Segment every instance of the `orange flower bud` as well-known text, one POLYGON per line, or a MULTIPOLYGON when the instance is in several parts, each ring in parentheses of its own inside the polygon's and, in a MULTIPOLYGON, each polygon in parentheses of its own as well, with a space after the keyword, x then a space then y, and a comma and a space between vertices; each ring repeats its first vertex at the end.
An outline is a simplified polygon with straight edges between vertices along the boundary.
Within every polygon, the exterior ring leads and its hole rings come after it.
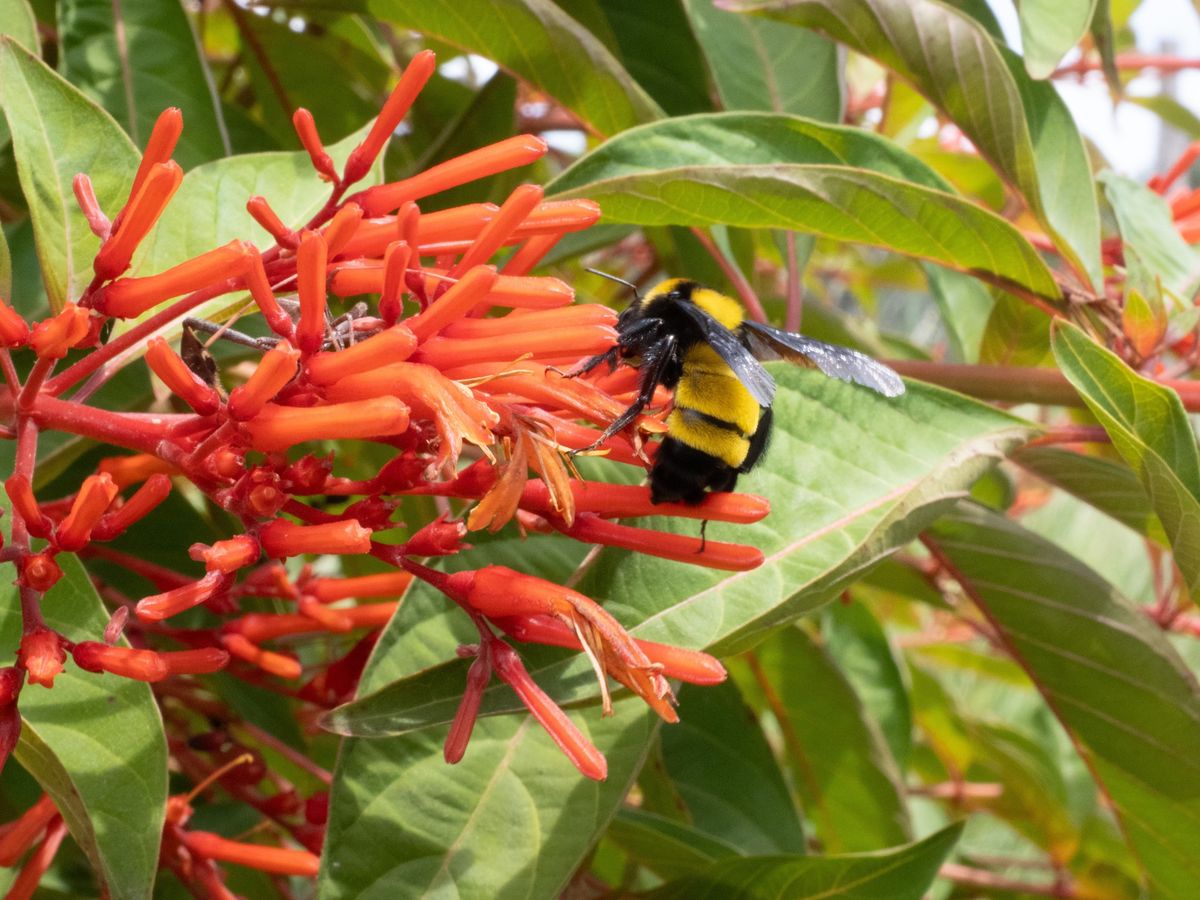
POLYGON ((15 514, 23 520, 27 531, 34 537, 49 538, 53 530, 53 521, 42 512, 37 502, 29 479, 23 475, 14 475, 5 480, 5 489, 15 514))
POLYGON ((347 598, 398 597, 403 594, 411 583, 413 576, 404 570, 350 578, 315 578, 305 586, 305 591, 318 599, 321 603, 330 603, 347 598))
POLYGON ((319 871, 319 857, 308 851, 246 843, 230 840, 213 833, 201 831, 182 831, 181 840, 190 852, 204 858, 240 865, 275 874, 315 878, 319 871))
POLYGON ((422 341, 435 334, 450 323, 465 315, 476 307, 497 281, 496 270, 490 266, 477 266, 468 272, 455 284, 420 314, 406 322, 413 334, 422 341))
POLYGON ((384 258, 384 279, 378 306, 379 313, 386 323, 393 324, 400 318, 402 311, 402 298, 406 287, 405 283, 409 264, 412 258, 412 249, 405 241, 395 241, 388 245, 384 258))
POLYGON ((396 398, 379 397, 374 399, 315 407, 288 407, 268 403, 260 414, 244 424, 255 449, 266 451, 282 450, 307 440, 367 438, 401 434, 409 428, 409 408, 396 398))
POLYGON ((123 533, 129 527, 146 516, 167 498, 171 489, 171 480, 166 474, 156 473, 149 476, 134 494, 118 508, 105 514, 93 529, 91 539, 97 541, 106 541, 111 540, 123 533))
POLYGON ((196 561, 204 562, 208 572, 216 571, 230 573, 252 564, 258 560, 260 553, 259 543, 252 537, 244 534, 225 540, 216 542, 210 546, 200 543, 193 544, 189 549, 189 556, 196 561))
POLYGON ((359 180, 368 172, 387 141, 399 126, 418 95, 434 72, 436 65, 436 56, 432 51, 424 50, 414 56, 394 88, 367 136, 360 145, 351 151, 344 169, 344 182, 348 185, 359 180))
POLYGON ((255 220, 262 227, 283 247, 294 248, 299 241, 296 232, 286 226, 271 207, 266 199, 258 194, 248 200, 246 206, 247 210, 255 220))
POLYGON ((306 366, 308 375, 312 383, 323 386, 332 384, 350 375, 378 368, 407 359, 417 347, 417 338, 405 325, 396 325, 340 351, 330 351, 319 353, 309 359, 306 366))
POLYGON ((532 234, 507 261, 501 269, 501 275, 522 276, 533 270, 546 255, 563 237, 563 233, 532 234))
POLYGON ((162 652, 159 655, 166 667, 168 675, 209 674, 223 669, 229 662, 229 653, 217 647, 207 647, 190 650, 162 652))
POLYGON ((286 339, 292 339, 294 332, 294 324, 291 319, 280 306, 270 285, 260 253, 251 245, 247 260, 247 265, 244 277, 247 287, 272 331, 286 339))
POLYGON ((524 309, 547 309, 569 306, 574 300, 574 290, 559 279, 547 277, 524 277, 501 275, 497 279, 492 291, 486 299, 488 304, 495 306, 524 309))
POLYGON ((185 401, 197 414, 204 416, 213 415, 220 407, 220 397, 214 389, 203 381, 190 369, 180 356, 171 349, 164 339, 156 337, 150 340, 145 357, 148 365, 165 385, 175 394, 185 401))
POLYGON ((457 277, 476 265, 484 263, 505 243, 516 229, 540 203, 544 195, 543 189, 538 185, 526 184, 516 188, 501 207, 497 214, 479 233, 472 245, 448 273, 452 277, 457 277))
POLYGON ((113 279, 128 269, 134 252, 159 218, 183 180, 183 169, 173 161, 152 165, 141 185, 120 216, 118 227, 113 230, 102 245, 92 263, 96 276, 103 280, 113 279))
POLYGON ((144 620, 159 621, 183 612, 211 599, 228 586, 228 577, 220 571, 210 571, 201 579, 155 595, 148 596, 139 601, 136 606, 137 615, 144 620))
POLYGON ((155 165, 165 163, 171 158, 183 127, 182 111, 174 106, 166 109, 158 116, 149 138, 130 191, 130 197, 135 196, 155 165))
POLYGON ((54 558, 53 552, 45 551, 25 557, 18 562, 20 573, 18 583, 24 586, 43 593, 51 589, 61 578, 63 573, 54 558))
POLYGON ((19 664, 24 666, 30 683, 40 685, 48 688, 53 686, 54 678, 62 671, 66 656, 61 637, 55 632, 45 628, 37 628, 23 636, 17 655, 19 664))
POLYGON ((118 494, 119 488, 107 473, 85 477, 69 512, 56 529, 55 542, 59 549, 72 552, 80 549, 87 544, 94 528, 118 494))
POLYGON ((441 337, 469 340, 501 337, 516 334, 526 335, 536 332, 557 332, 564 329, 586 327, 616 327, 618 316, 614 310, 597 304, 580 304, 544 310, 527 310, 494 318, 464 318, 452 323, 441 332, 441 337))
POLYGON ((353 519, 312 525, 299 525, 284 519, 275 519, 262 527, 259 536, 265 556, 272 558, 284 558, 308 553, 355 554, 370 553, 372 531, 362 527, 358 521, 353 519))
POLYGON ((467 686, 446 738, 444 746, 444 760, 450 764, 456 764, 463 758, 482 702, 483 696, 492 674, 491 666, 481 655, 472 664, 468 671, 467 686))
POLYGON ((136 454, 127 456, 105 457, 97 467, 98 472, 111 475, 120 489, 148 479, 151 475, 158 473, 169 475, 179 474, 177 469, 161 458, 150 454, 136 454))
POLYGON ((145 277, 120 279, 108 285, 99 294, 95 305, 100 311, 118 318, 133 318, 169 299, 225 281, 244 272, 247 264, 248 245, 241 241, 234 241, 179 264, 159 274, 145 277))
POLYGON ((84 670, 96 673, 105 672, 140 681, 157 682, 167 677, 168 670, 159 653, 149 650, 135 649, 91 641, 84 641, 76 644, 72 654, 77 665, 84 670))
POLYGON ((532 680, 516 652, 501 641, 493 641, 490 646, 493 661, 497 675, 514 689, 520 699, 576 768, 587 777, 600 781, 607 777, 607 764, 603 755, 583 735, 560 707, 532 680))
POLYGON ((360 202, 367 216, 379 216, 396 209, 405 201, 416 200, 474 180, 486 178, 503 171, 532 163, 541 158, 548 149, 543 139, 533 135, 518 135, 436 165, 407 179, 370 188, 363 192, 360 202))
POLYGON ((417 360, 444 371, 454 367, 489 361, 513 361, 531 353, 534 358, 568 356, 578 358, 604 352, 616 343, 616 330, 608 326, 596 325, 545 331, 533 331, 467 340, 439 337, 423 342, 417 356, 417 360))
POLYGON ((252 418, 290 382, 296 374, 300 355, 287 340, 281 340, 276 346, 265 354, 246 383, 237 387, 231 392, 228 403, 229 414, 236 420, 243 421, 252 418))
POLYGON ((297 256, 297 281, 300 306, 300 316, 297 331, 297 343, 302 353, 309 355, 318 351, 323 344, 326 325, 325 317, 327 308, 326 285, 327 247, 324 237, 318 232, 305 232, 301 236, 297 256))
POLYGON ((298 610, 302 615, 315 621, 320 628, 331 633, 344 633, 353 629, 355 623, 340 611, 322 605, 315 597, 305 594, 299 598, 297 605, 298 610))
POLYGON ((0 347, 15 348, 25 345, 29 339, 30 329, 24 318, 5 302, 0 299, 0 347))
POLYGON ((662 558, 729 571, 748 571, 761 565, 764 559, 763 552, 756 547, 708 540, 629 526, 599 518, 593 514, 579 515, 570 528, 563 529, 564 533, 582 542, 619 547, 662 558))
POLYGON ((231 655, 276 676, 289 679, 298 679, 302 673, 302 668, 298 660, 293 657, 265 650, 257 646, 242 634, 236 633, 229 633, 221 635, 221 642, 231 655))
POLYGON ((39 358, 59 359, 67 355, 68 350, 79 345, 90 335, 89 311, 69 302, 59 314, 36 324, 33 328, 28 342, 39 358))
POLYGON ((311 112, 304 108, 298 108, 293 115, 292 119, 293 125, 303 147, 309 155, 314 168, 322 180, 333 182, 337 180, 336 168, 332 159, 325 150, 323 143, 320 138, 311 112))
POLYGON ((111 231, 111 223, 100 207, 94 191, 94 187, 89 176, 83 173, 77 173, 73 179, 73 191, 79 206, 88 222, 89 227, 96 236, 100 237, 102 241, 107 239, 111 231))
POLYGON ((328 258, 333 259, 342 251, 346 244, 354 235, 362 220, 362 210, 357 204, 348 202, 342 206, 322 232, 328 248, 328 258))

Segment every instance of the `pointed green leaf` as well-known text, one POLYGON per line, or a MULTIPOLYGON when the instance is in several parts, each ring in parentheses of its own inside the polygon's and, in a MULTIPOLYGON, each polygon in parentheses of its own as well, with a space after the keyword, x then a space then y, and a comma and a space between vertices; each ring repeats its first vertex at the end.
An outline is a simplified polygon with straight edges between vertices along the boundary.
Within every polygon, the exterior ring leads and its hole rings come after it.
POLYGON ((1087 34, 1098 0, 1023 0, 1018 9, 1025 66, 1030 76, 1037 79, 1048 78, 1065 56, 1087 34))
MULTIPOLYGON (((21 693, 18 705, 22 716, 22 734, 13 756, 53 798, 77 843, 82 848, 107 895, 116 898, 150 898, 154 886, 167 797, 167 750, 160 715, 149 685, 128 679, 80 671, 69 662, 50 690, 30 684, 21 693)), ((47 624, 73 640, 100 640, 109 616, 83 567, 72 554, 57 555, 65 576, 45 595, 41 605, 47 624)), ((0 621, 0 643, 10 656, 19 643, 21 632, 20 606, 15 587, 5 584, 0 621)))
POLYGON ((549 185, 549 192, 564 196, 588 196, 601 204, 607 221, 647 225, 777 227, 878 246, 967 272, 1002 286, 1052 299, 1059 294, 1051 273, 1033 247, 1004 219, 949 192, 945 182, 926 166, 885 139, 860 130, 767 113, 727 113, 678 118, 633 129, 602 145, 549 185))
POLYGON ((938 0, 722 0, 723 7, 759 13, 818 30, 875 59, 910 82, 962 129, 976 147, 1022 194, 1062 250, 1094 285, 1100 285, 1099 216, 1086 151, 1069 111, 1050 83, 1030 79, 1019 56, 996 44, 982 23, 938 0))
POLYGON ((623 807, 610 825, 605 836, 623 849, 640 864, 666 879, 681 877, 703 869, 715 861, 741 855, 736 848, 688 825, 640 809, 623 807))
POLYGON ((787 628, 758 646, 754 654, 778 701, 768 704, 778 719, 797 792, 801 796, 806 819, 812 823, 824 849, 833 853, 875 850, 907 842, 912 836, 900 771, 878 727, 828 653, 800 628, 787 628))
POLYGON ((919 842, 887 851, 851 855, 797 858, 779 857, 756 857, 718 862, 700 872, 669 883, 645 896, 654 900, 776 900, 807 897, 828 900, 920 900, 931 886, 940 866, 953 848, 962 831, 962 824, 954 824, 919 842))
POLYGON ((1147 296, 1153 294, 1154 278, 1161 278, 1163 287, 1182 295, 1200 278, 1200 256, 1180 235, 1174 224, 1170 206, 1162 197, 1141 183, 1110 171, 1104 171, 1098 178, 1116 215, 1127 260, 1134 255, 1146 271, 1145 283, 1135 286, 1147 296))
POLYGON ((827 121, 837 121, 841 115, 842 103, 838 51, 833 43, 813 32, 784 23, 740 15, 716 8, 710 0, 684 0, 686 11, 712 74, 723 107, 727 110, 764 110, 799 115, 827 121))
POLYGON ((680 0, 661 0, 652 16, 648 16, 642 0, 600 0, 606 20, 614 35, 624 64, 629 72, 668 115, 682 115, 713 110, 703 56, 689 25, 680 0), (664 46, 671 46, 672 52, 662 53, 664 46))
POLYGON ((1200 587, 1200 457, 1189 419, 1177 394, 1135 373, 1114 354, 1094 342, 1076 327, 1059 321, 1053 330, 1052 344, 1059 367, 1109 434, 1116 449, 1136 473, 1171 542, 1176 563, 1192 591, 1200 587))
POLYGON ((662 116, 662 111, 601 41, 549 0, 457 0, 453 3, 413 3, 406 0, 368 0, 368 13, 391 25, 414 30, 491 59, 515 76, 546 92, 581 119, 588 129, 599 135, 609 135, 662 116))
POLYGON ((100 206, 112 216, 125 203, 139 157, 131 141, 107 112, 97 106, 12 39, 0 35, 0 100, 9 126, 22 190, 29 206, 42 276, 52 309, 57 311, 69 300, 77 300, 93 277, 91 262, 99 246, 75 200, 72 187, 73 176, 81 172, 90 174, 100 206))
POLYGON ((123 0, 117 6, 107 0, 66 0, 58 4, 61 73, 76 87, 115 117, 137 147, 143 147, 159 114, 168 107, 177 107, 183 112, 185 125, 173 157, 185 168, 229 154, 229 147, 212 79, 179 0, 123 0))
POLYGON ((991 621, 1013 656, 1028 673, 1054 713, 1069 730, 1096 777, 1110 797, 1128 839, 1140 861, 1153 896, 1187 898, 1200 880, 1200 861, 1193 849, 1200 844, 1200 766, 1194 749, 1200 745, 1200 687, 1158 627, 1083 563, 1009 520, 967 504, 932 528, 931 537, 954 576, 991 621))
POLYGON ((12 0, 0 6, 0 35, 6 35, 35 54, 40 53, 40 43, 38 38, 36 18, 28 0, 12 0))

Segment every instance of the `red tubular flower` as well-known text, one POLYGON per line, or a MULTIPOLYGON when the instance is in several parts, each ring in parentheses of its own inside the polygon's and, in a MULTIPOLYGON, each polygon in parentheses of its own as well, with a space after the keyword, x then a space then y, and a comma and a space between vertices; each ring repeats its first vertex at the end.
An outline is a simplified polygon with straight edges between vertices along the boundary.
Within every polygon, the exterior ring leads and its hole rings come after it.
POLYGON ((94 528, 118 494, 119 490, 112 478, 106 474, 87 476, 82 484, 68 514, 56 528, 55 543, 59 549, 72 552, 80 549, 88 543, 94 528))
POLYGON ((120 489, 149 479, 153 474, 175 475, 180 473, 172 465, 159 457, 149 454, 133 454, 135 455, 108 457, 102 460, 97 468, 98 472, 110 474, 120 489))
POLYGON ((134 318, 167 300, 244 273, 251 248, 241 240, 234 241, 179 264, 159 274, 145 277, 119 279, 105 287, 98 295, 95 306, 101 311, 116 318, 134 318))
POLYGON ((53 521, 43 513, 35 497, 29 478, 20 474, 10 476, 5 482, 5 489, 15 515, 22 519, 29 534, 39 538, 49 538, 53 531, 54 525, 53 521))
POLYGON ((319 870, 319 857, 308 851, 252 844, 229 840, 213 833, 200 831, 184 831, 182 835, 182 841, 189 851, 205 858, 237 864, 275 874, 308 877, 316 877, 319 870))
POLYGON ((393 324, 400 318, 402 311, 402 296, 405 289, 405 281, 409 264, 412 258, 412 249, 405 241, 394 241, 387 246, 384 257, 384 278, 378 307, 381 318, 389 325, 393 324))
POLYGON ((6 824, 0 836, 0 866, 7 868, 13 867, 29 849, 58 813, 55 803, 48 794, 43 793, 35 804, 28 809, 14 822, 6 824))
POLYGON ((556 331, 533 331, 479 339, 434 338, 423 343, 417 356, 418 361, 443 369, 496 360, 517 360, 523 356, 560 358, 565 356, 577 359, 601 352, 613 346, 616 341, 616 329, 602 325, 560 329, 556 331))
POLYGON ((266 451, 284 450, 303 441, 382 437, 405 433, 409 424, 409 408, 399 400, 391 397, 380 397, 369 400, 334 404, 318 407, 289 407, 269 404, 253 419, 244 424, 254 449, 266 451))
POLYGON ((580 515, 571 526, 561 529, 566 534, 582 542, 619 547, 662 558, 729 571, 748 571, 761 565, 764 560, 763 552, 755 547, 690 537, 628 526, 589 515, 580 515))
POLYGON ((231 655, 255 666, 270 674, 287 679, 298 679, 303 671, 299 661, 293 657, 265 650, 255 645, 244 635, 237 633, 225 633, 220 638, 223 645, 231 655))
POLYGON ((531 235, 514 254, 510 257, 501 270, 501 274, 518 276, 526 274, 538 265, 545 256, 562 238, 562 233, 531 235))
POLYGON ((602 327, 616 328, 618 315, 613 309, 596 304, 579 304, 543 310, 523 310, 511 312, 503 317, 475 318, 464 318, 452 323, 441 331, 441 337, 468 340, 505 337, 516 334, 530 335, 536 332, 556 333, 571 328, 602 327))
POLYGON ((94 273, 102 280, 113 279, 128 269, 134 252, 159 218, 183 180, 183 169, 173 161, 152 165, 140 186, 120 216, 118 225, 103 243, 93 262, 94 273))
POLYGON ((11 348, 23 346, 28 342, 30 331, 29 327, 24 318, 5 302, 0 299, 0 346, 11 348))
POLYGON ((106 541, 111 540, 123 533, 129 527, 146 516, 169 496, 171 488, 171 480, 166 474, 156 473, 150 476, 129 499, 116 509, 105 514, 92 530, 91 539, 95 541, 106 541))
POLYGON ((19 740, 22 726, 21 716, 15 701, 0 707, 0 769, 4 766, 19 740))
POLYGON ((468 670, 467 685, 446 738, 444 746, 444 760, 450 764, 456 764, 463 758, 480 708, 485 690, 491 679, 492 667, 481 652, 468 670))
POLYGON ((356 203, 346 203, 337 212, 322 232, 328 248, 328 259, 333 259, 342 251, 348 241, 352 238, 362 219, 362 210, 356 203))
POLYGON ((511 193, 496 215, 480 232, 471 246, 448 273, 452 277, 458 277, 476 265, 485 263, 507 241, 509 237, 543 199, 544 191, 539 185, 526 184, 518 187, 511 193))
POLYGON ((157 682, 167 677, 168 672, 160 654, 154 651, 135 649, 91 641, 84 641, 76 644, 72 652, 76 664, 84 670, 95 673, 106 672, 132 679, 148 682, 157 682))
POLYGON ((292 119, 293 125, 303 147, 309 155, 314 168, 323 180, 333 182, 337 180, 336 168, 332 159, 325 150, 323 143, 320 138, 311 112, 304 108, 298 108, 293 115, 292 119))
POLYGON ((246 285, 272 331, 289 341, 294 335, 294 324, 291 319, 280 306, 269 283, 261 256, 257 249, 250 244, 245 275, 246 285))
POLYGON ((313 384, 327 386, 356 373, 372 370, 408 359, 417 347, 417 338, 405 325, 395 325, 365 340, 339 351, 318 353, 308 360, 306 367, 309 378, 313 384))
POLYGON ((158 117, 149 138, 130 191, 130 198, 135 196, 155 165, 166 163, 171 157, 183 128, 183 119, 181 110, 174 107, 166 108, 158 117))
POLYGON ((422 342, 476 307, 495 284, 497 275, 493 266, 477 266, 471 270, 422 313, 406 322, 413 334, 422 342))
POLYGON ((315 597, 322 603, 329 603, 350 598, 397 597, 403 594, 411 583, 413 576, 406 571, 394 571, 371 575, 348 578, 317 578, 307 583, 304 588, 305 592, 315 597))
POLYGON ((303 595, 298 599, 297 607, 300 614, 315 621, 324 630, 331 633, 343 633, 351 631, 354 627, 353 620, 342 614, 340 610, 330 608, 321 604, 316 598, 309 595, 303 595))
POLYGON ((361 193, 360 202, 367 216, 379 216, 396 209, 406 201, 414 201, 473 180, 485 178, 503 171, 532 163, 541 158, 548 149, 543 139, 533 135, 519 135, 467 153, 433 167, 402 181, 372 187, 361 193))
POLYGON ((423 50, 415 55, 405 70, 363 142, 351 151, 344 169, 344 183, 350 184, 360 180, 369 170, 385 144, 398 127, 436 68, 436 56, 431 50, 423 50))
POLYGON ((47 550, 18 559, 19 574, 18 583, 23 586, 42 593, 51 589, 61 578, 63 574, 52 553, 47 550))
POLYGON ((171 391, 182 399, 199 415, 206 416, 214 414, 220 407, 220 397, 214 389, 199 378, 162 338, 152 338, 148 345, 145 357, 150 368, 171 391))
POLYGON ((53 686, 54 678, 62 671, 66 656, 61 637, 55 632, 40 626, 25 634, 22 638, 17 655, 18 663, 24 667, 28 676, 29 683, 36 684, 49 688, 53 686))
POLYGON ((495 669, 500 678, 512 687, 520 699, 576 768, 587 777, 601 782, 607 777, 607 763, 603 755, 583 735, 565 713, 531 678, 516 652, 499 640, 490 643, 490 648, 495 669))
POLYGON ((106 240, 111 232, 111 222, 100 207, 94 191, 94 187, 89 176, 83 173, 77 173, 73 179, 73 191, 79 206, 88 222, 90 228, 94 234, 102 240, 106 240))
POLYGON ((55 817, 47 829, 43 841, 26 862, 18 876, 12 883, 6 895, 6 900, 29 900, 33 898, 42 878, 52 863, 68 829, 61 817, 55 817))
POLYGON ((275 519, 262 527, 259 536, 265 556, 272 558, 285 558, 308 553, 351 554, 370 553, 370 540, 372 532, 353 519, 331 522, 315 525, 299 525, 284 519, 275 519))
POLYGON ((297 256, 297 281, 300 306, 300 317, 297 332, 297 343, 302 353, 309 356, 319 350, 323 344, 326 325, 325 317, 327 308, 326 287, 327 248, 325 238, 318 232, 306 232, 301 235, 297 256))
POLYGON ((250 378, 231 392, 228 403, 229 414, 236 420, 243 421, 253 418, 292 380, 297 371, 300 355, 287 340, 282 340, 264 355, 250 378))
POLYGON ((167 669, 168 675, 183 675, 208 674, 221 670, 228 664, 229 655, 226 651, 216 647, 207 647, 182 651, 163 652, 159 654, 167 669))
MULTIPOLYGON (((228 634, 238 634, 254 644, 288 635, 315 633, 326 629, 309 616, 293 614, 268 614, 252 613, 226 623, 223 631, 228 634)), ((338 614, 350 620, 353 628, 379 628, 386 624, 398 607, 398 602, 368 604, 354 607, 340 608, 338 614)))
POLYGON ((180 613, 212 599, 229 585, 228 576, 219 571, 211 571, 200 579, 158 594, 145 597, 136 604, 136 612, 140 618, 151 621, 159 621, 180 613))
POLYGON ((0 668, 0 707, 8 706, 16 701, 23 683, 23 675, 20 670, 13 666, 0 668))
POLYGON ((296 232, 286 226, 278 216, 265 198, 259 195, 254 195, 248 200, 246 206, 247 210, 255 220, 261 226, 283 247, 294 249, 298 242, 298 237, 296 232))
POLYGON ((461 521, 449 521, 443 516, 424 526, 404 544, 404 551, 406 555, 421 557, 442 556, 460 552, 464 547, 463 541, 467 533, 466 525, 461 521))
POLYGON ((90 334, 90 315, 88 311, 73 303, 68 303, 60 313, 35 325, 29 338, 29 344, 40 359, 60 359, 65 356, 69 350, 81 344, 90 334))
POLYGON ((229 539, 217 542, 210 546, 201 543, 193 544, 189 549, 189 555, 194 560, 204 562, 208 572, 216 571, 229 574, 256 562, 260 556, 260 548, 258 543, 252 536, 243 534, 229 539))

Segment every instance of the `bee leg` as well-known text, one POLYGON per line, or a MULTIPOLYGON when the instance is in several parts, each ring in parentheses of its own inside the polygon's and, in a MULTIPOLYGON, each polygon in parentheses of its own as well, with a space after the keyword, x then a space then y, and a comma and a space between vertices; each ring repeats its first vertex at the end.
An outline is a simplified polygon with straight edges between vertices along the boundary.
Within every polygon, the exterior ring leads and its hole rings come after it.
POLYGON ((701 545, 697 553, 702 555, 705 551, 706 545, 706 530, 709 520, 702 520, 700 529, 701 545))
POLYGON ((604 353, 596 355, 588 359, 576 369, 569 373, 565 373, 563 377, 572 378, 578 377, 591 371, 603 363, 608 362, 610 372, 615 369, 617 362, 619 350, 619 345, 615 345, 604 353))
POLYGON ((570 455, 591 451, 622 430, 635 420, 652 399, 666 366, 674 356, 676 344, 676 336, 668 334, 643 352, 640 373, 639 392, 633 403, 615 420, 609 425, 598 439, 586 447, 570 451, 570 455))
POLYGON ((243 346, 262 351, 271 350, 278 342, 278 338, 264 337, 255 337, 207 320, 189 317, 183 321, 183 329, 194 337, 194 332, 202 332, 243 346))

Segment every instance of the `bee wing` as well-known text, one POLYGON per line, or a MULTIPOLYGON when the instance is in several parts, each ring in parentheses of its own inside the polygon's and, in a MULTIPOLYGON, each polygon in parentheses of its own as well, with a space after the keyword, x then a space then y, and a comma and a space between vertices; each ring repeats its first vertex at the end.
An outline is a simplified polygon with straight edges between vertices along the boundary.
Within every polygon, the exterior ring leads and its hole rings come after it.
POLYGON ((751 350, 758 359, 770 360, 781 359, 818 369, 828 376, 867 387, 887 397, 899 396, 905 392, 905 386, 899 375, 889 367, 859 352, 846 347, 830 344, 800 335, 780 330, 764 324, 746 320, 742 326, 751 350))
POLYGON ((774 402, 775 382, 756 357, 742 342, 739 337, 698 306, 690 302, 680 302, 677 307, 683 310, 700 328, 705 341, 731 369, 760 406, 768 407, 774 402))

